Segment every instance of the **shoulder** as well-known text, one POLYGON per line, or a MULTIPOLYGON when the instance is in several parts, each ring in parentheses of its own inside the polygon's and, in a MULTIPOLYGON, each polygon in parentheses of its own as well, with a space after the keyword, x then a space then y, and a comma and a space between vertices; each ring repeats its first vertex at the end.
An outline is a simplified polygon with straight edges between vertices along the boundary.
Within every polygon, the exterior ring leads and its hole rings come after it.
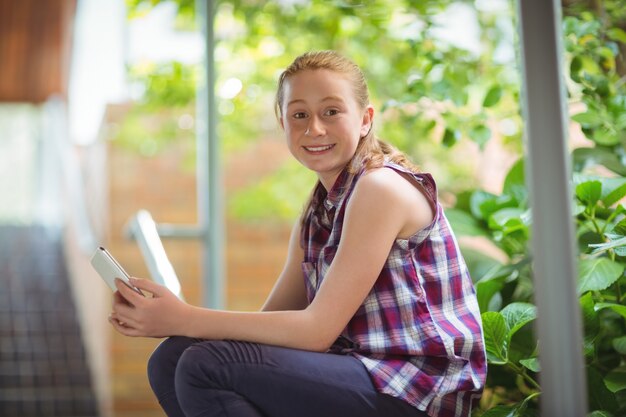
POLYGON ((393 169, 381 167, 365 171, 359 178, 355 187, 355 193, 377 199, 385 198, 395 203, 403 201, 408 201, 413 200, 407 194, 415 194, 416 189, 415 186, 399 173, 393 169))
POLYGON ((392 169, 384 167, 379 167, 364 171, 358 179, 357 183, 357 187, 370 187, 394 188, 401 178, 399 174, 392 169))
POLYGON ((393 169, 383 167, 369 170, 363 173, 357 181, 351 203, 354 209, 366 208, 370 211, 379 211, 398 218, 402 224, 401 237, 409 236, 428 225, 434 217, 434 209, 432 201, 424 194, 424 188, 409 175, 404 175, 393 169))
POLYGON ((353 211, 363 208, 368 214, 377 211, 385 212, 389 214, 400 214, 401 210, 411 204, 413 199, 409 194, 415 194, 415 188, 399 174, 392 169, 380 168, 374 168, 366 171, 359 176, 355 185, 349 203, 353 211))

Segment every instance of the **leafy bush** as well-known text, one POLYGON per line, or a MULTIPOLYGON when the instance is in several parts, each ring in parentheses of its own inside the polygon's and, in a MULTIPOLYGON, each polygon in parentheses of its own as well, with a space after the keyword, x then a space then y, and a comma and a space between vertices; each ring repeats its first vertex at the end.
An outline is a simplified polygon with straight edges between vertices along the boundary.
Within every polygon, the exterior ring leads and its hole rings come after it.
MULTIPOLYGON (((574 211, 572 215, 576 226, 576 236, 579 250, 577 287, 584 325, 584 352, 589 394, 589 406, 593 416, 621 416, 626 414, 626 324, 626 304, 624 291, 626 260, 626 211, 622 203, 626 193, 624 146, 626 142, 626 90, 622 76, 616 71, 620 47, 626 45, 626 32, 616 25, 625 23, 619 16, 609 14, 602 17, 588 11, 564 18, 564 31, 569 73, 568 87, 573 109, 580 105, 585 109, 571 117, 579 126, 590 144, 572 151, 574 171, 572 182, 574 211)), ((506 255, 507 262, 501 263, 484 257, 474 262, 470 251, 467 255, 473 268, 478 264, 486 273, 475 274, 477 292, 484 325, 486 346, 490 368, 486 393, 476 414, 487 417, 508 416, 535 416, 538 408, 540 363, 537 357, 537 342, 530 326, 537 315, 533 303, 531 258, 527 251, 531 222, 523 176, 523 159, 507 174, 502 193, 497 196, 481 190, 471 190, 460 195, 456 207, 448 211, 453 226, 459 233, 486 237, 506 255)))

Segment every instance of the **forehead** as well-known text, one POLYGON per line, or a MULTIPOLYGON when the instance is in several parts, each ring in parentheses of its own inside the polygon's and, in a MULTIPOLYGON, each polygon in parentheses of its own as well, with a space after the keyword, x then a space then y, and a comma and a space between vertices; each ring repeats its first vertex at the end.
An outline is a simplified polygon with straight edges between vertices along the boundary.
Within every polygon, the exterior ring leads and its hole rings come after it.
POLYGON ((354 98, 354 94, 350 80, 342 73, 324 69, 317 69, 315 70, 305 70, 291 76, 285 80, 284 103, 287 104, 296 100, 300 101, 313 102, 322 100, 328 97, 337 97, 342 99, 348 101, 354 98))

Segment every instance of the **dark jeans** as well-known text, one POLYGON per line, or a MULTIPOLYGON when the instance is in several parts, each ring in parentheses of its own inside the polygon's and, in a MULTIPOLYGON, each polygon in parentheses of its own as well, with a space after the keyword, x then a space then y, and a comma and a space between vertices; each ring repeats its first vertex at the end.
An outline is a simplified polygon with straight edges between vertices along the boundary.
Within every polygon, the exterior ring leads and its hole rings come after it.
POLYGON ((378 392, 374 387, 367 371, 359 360, 351 356, 320 353, 235 341, 206 341, 181 337, 171 337, 160 344, 151 357, 148 364, 148 374, 151 386, 162 407, 169 417, 206 417, 210 416, 255 417, 423 417, 428 416, 402 400, 378 392))

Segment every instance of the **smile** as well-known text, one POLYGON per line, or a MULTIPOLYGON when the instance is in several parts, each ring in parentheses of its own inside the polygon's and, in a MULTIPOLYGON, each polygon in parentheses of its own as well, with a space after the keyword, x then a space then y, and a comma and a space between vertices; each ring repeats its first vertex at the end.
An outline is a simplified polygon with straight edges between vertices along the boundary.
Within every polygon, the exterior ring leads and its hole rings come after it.
POLYGON ((331 145, 317 146, 313 147, 313 146, 306 147, 308 146, 303 146, 304 149, 310 152, 322 152, 330 149, 334 147, 336 145, 332 144, 331 145))

